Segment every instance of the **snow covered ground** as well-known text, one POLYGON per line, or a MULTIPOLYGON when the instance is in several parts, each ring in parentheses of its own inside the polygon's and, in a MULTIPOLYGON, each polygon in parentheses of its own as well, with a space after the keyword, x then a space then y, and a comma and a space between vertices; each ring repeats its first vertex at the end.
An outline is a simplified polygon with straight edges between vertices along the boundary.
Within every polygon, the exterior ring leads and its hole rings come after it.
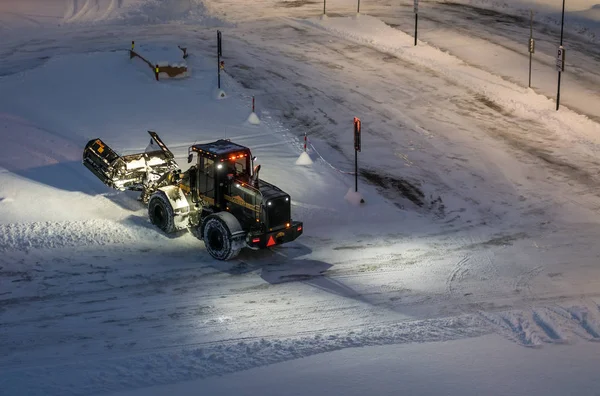
POLYGON ((382 347, 352 348, 302 359, 298 359, 275 365, 257 368, 225 376, 118 393, 113 396, 155 396, 171 394, 186 396, 202 393, 225 395, 278 395, 339 394, 358 396, 375 392, 379 395, 409 394, 414 395, 524 395, 541 394, 546 395, 595 394, 600 384, 597 374, 598 348, 585 345, 558 346, 541 350, 524 349, 514 345, 508 345, 496 336, 487 336, 479 338, 435 343, 394 345, 382 347), (576 360, 564 359, 565 354, 578 356, 576 360))
POLYGON ((569 17, 579 16, 584 24, 567 27, 568 55, 560 112, 555 111, 553 62, 556 6, 543 3, 422 3, 422 40, 415 48, 412 36, 412 4, 362 0, 360 17, 355 15, 355 1, 327 0, 329 18, 321 18, 322 2, 278 1, 190 0, 56 1, 26 0, 0 3, 0 30, 7 38, 0 45, 0 288, 0 388, 9 395, 192 394, 201 389, 219 393, 361 394, 376 388, 379 394, 499 394, 564 393, 595 394, 600 333, 599 199, 600 71, 594 28, 598 20, 593 2, 570 3, 569 17), (156 130, 184 168, 188 145, 225 137, 250 147, 263 166, 261 176, 286 190, 293 198, 293 216, 305 222, 305 234, 293 243, 265 252, 243 252, 238 260, 225 263, 212 260, 201 243, 187 233, 168 238, 152 227, 136 195, 107 189, 80 163, 84 144, 98 136, 121 154, 143 151, 148 142, 147 130, 156 130), (181 44, 189 49, 190 78, 157 82, 147 66, 127 53, 132 39, 154 58, 181 44), (352 120, 357 115, 363 124, 359 188, 367 203, 357 207, 343 198, 354 186, 352 120), (533 4, 539 13, 535 20, 540 33, 532 90, 526 87, 528 21, 521 14, 533 4), (216 99, 216 25, 223 31, 225 71, 221 79, 228 98, 216 99), (304 132, 309 135, 310 166, 295 165, 302 151, 304 132), (247 123, 252 96, 256 97, 260 125, 247 123))

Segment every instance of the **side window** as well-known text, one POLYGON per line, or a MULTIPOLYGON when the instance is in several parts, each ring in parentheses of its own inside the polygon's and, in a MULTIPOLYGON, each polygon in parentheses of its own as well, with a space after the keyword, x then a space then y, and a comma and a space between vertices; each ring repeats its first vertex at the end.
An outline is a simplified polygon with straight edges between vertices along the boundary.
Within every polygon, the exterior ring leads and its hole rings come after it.
POLYGON ((199 177, 200 181, 199 186, 199 190, 200 194, 204 195, 211 198, 214 198, 214 160, 206 158, 201 158, 200 161, 199 177))
POLYGON ((240 158, 235 161, 235 168, 238 175, 245 174, 247 174, 246 159, 247 158, 240 158))

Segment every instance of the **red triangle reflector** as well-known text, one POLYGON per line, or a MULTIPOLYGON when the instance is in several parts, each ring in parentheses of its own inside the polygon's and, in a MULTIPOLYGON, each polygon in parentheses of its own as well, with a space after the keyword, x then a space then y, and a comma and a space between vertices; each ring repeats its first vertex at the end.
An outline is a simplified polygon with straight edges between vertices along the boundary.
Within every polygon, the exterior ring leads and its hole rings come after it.
POLYGON ((267 247, 275 245, 276 243, 273 237, 271 235, 268 241, 267 246, 267 247))

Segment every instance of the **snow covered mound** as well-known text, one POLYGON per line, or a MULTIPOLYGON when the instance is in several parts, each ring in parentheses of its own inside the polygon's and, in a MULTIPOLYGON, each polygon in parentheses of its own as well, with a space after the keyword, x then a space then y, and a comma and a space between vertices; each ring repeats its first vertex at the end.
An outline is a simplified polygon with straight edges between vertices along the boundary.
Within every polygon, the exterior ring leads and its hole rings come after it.
POLYGON ((249 116, 247 120, 250 124, 254 125, 258 125, 260 124, 260 120, 255 112, 252 112, 249 116))
POLYGON ((361 193, 350 188, 346 194, 345 199, 353 205, 358 206, 363 203, 365 203, 364 198, 363 198, 361 193))
POLYGON ((312 165, 313 163, 312 159, 310 157, 307 152, 302 152, 296 161, 296 165, 304 165, 302 166, 312 165))
POLYGON ((189 54, 185 46, 166 46, 158 47, 144 44, 140 45, 136 45, 134 40, 133 50, 130 53, 130 57, 141 60, 148 65, 153 73, 158 66, 160 79, 173 78, 184 78, 191 76, 191 70, 185 60, 184 56, 189 54))
POLYGON ((0 224, 0 252, 13 251, 19 251, 24 252, 30 249, 54 249, 68 247, 75 247, 117 244, 130 244, 142 240, 151 241, 166 238, 149 227, 135 226, 131 224, 119 224, 115 222, 97 219, 78 222, 38 222, 26 224, 0 224))

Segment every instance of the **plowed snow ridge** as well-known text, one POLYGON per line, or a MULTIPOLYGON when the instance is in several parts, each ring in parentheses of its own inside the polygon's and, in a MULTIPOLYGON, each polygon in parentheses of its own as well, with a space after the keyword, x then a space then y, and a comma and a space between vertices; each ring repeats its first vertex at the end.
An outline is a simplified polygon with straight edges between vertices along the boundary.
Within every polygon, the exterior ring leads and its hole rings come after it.
POLYGON ((15 250, 23 250, 31 248, 57 248, 87 245, 99 245, 132 243, 152 239, 166 238, 154 230, 139 226, 122 224, 118 222, 105 220, 88 220, 77 222, 39 222, 20 224, 12 224, 0 225, 0 251, 15 250))

